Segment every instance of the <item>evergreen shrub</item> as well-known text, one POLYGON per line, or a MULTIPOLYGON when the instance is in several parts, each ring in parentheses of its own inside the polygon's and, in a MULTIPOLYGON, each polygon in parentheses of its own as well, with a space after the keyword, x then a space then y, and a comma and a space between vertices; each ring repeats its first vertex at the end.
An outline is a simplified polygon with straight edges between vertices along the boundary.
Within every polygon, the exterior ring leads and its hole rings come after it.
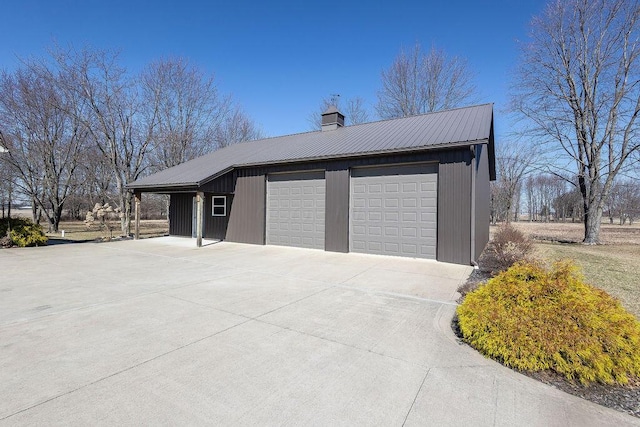
POLYGON ((7 231, 10 230, 8 236, 12 244, 19 247, 42 246, 47 244, 47 238, 39 224, 34 224, 30 219, 24 218, 6 218, 0 220, 0 237, 4 237, 7 236, 7 231))
POLYGON ((619 302, 604 291, 584 283, 583 276, 571 261, 556 262, 549 270, 540 264, 522 262, 499 274, 474 291, 468 294, 457 310, 459 326, 464 340, 483 354, 513 368, 524 371, 552 370, 572 381, 576 380, 585 385, 595 382, 627 384, 630 378, 640 378, 640 322, 623 308, 619 302))

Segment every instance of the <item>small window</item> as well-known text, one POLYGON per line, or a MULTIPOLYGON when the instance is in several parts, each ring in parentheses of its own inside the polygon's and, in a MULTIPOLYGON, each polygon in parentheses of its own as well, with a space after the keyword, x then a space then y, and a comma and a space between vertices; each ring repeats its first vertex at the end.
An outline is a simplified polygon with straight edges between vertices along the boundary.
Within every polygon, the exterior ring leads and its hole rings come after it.
POLYGON ((213 196, 212 199, 212 216, 226 216, 226 196, 213 196))

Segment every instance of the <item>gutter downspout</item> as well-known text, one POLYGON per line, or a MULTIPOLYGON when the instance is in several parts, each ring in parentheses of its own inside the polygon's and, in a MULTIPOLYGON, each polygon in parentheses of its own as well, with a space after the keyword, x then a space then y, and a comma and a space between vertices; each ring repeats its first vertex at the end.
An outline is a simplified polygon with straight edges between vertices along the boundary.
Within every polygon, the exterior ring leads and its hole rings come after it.
POLYGON ((476 232, 475 228, 476 222, 476 171, 477 167, 476 150, 476 145, 470 146, 471 156, 471 192, 470 196, 471 198, 470 209, 471 213, 470 224, 470 265, 475 266, 473 267, 478 269, 476 259, 475 248, 476 232))

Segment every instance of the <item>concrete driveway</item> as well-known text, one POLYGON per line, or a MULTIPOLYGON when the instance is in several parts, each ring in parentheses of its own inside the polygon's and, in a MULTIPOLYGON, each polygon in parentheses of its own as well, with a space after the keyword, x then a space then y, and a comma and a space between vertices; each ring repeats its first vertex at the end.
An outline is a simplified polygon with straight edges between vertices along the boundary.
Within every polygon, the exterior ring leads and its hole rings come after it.
POLYGON ((640 425, 640 420, 563 393, 506 369, 457 342, 450 328, 457 285, 471 272, 467 267, 418 260, 217 242, 196 250, 191 239, 162 238, 104 244, 73 244, 31 249, 0 250, 0 425, 137 425, 141 424, 296 425, 640 425))

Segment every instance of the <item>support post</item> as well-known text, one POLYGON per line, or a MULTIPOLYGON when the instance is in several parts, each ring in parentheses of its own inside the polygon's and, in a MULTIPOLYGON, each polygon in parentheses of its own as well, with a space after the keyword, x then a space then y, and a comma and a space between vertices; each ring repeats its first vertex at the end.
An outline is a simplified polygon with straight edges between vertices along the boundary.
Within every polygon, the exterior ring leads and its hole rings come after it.
POLYGON ((134 239, 137 240, 139 239, 140 231, 140 226, 141 204, 141 193, 139 192, 135 192, 134 194, 135 208, 135 214, 134 235, 134 239))
POLYGON ((197 212, 196 217, 196 229, 197 247, 202 247, 203 227, 203 222, 204 200, 204 192, 197 192, 196 197, 197 212))

